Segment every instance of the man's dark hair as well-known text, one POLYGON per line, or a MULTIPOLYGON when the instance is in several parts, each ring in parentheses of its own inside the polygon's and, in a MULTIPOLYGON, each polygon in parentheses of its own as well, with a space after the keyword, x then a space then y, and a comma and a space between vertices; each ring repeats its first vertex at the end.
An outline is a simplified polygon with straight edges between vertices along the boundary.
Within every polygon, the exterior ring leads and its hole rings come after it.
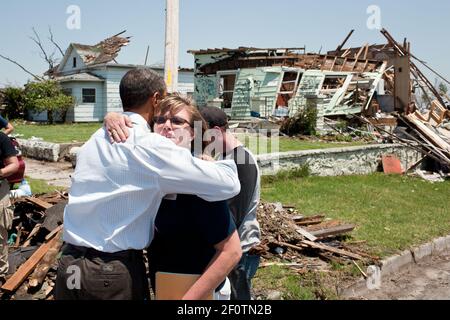
POLYGON ((135 68, 126 73, 126 74, 121 81, 120 86, 120 95, 124 111, 128 111, 144 105, 148 100, 151 97, 157 92, 163 95, 166 90, 166 86, 162 77, 152 70, 148 68, 135 68))

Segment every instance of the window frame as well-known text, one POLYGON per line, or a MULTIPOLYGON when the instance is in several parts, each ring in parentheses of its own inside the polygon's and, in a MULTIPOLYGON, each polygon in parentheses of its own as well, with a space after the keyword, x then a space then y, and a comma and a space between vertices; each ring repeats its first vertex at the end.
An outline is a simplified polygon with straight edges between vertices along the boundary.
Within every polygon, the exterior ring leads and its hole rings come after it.
POLYGON ((82 103, 85 104, 95 104, 97 102, 96 95, 96 88, 82 88, 82 103), (94 90, 94 94, 85 94, 84 90, 94 90), (93 102, 91 101, 87 101, 84 99, 88 97, 93 98, 93 102))

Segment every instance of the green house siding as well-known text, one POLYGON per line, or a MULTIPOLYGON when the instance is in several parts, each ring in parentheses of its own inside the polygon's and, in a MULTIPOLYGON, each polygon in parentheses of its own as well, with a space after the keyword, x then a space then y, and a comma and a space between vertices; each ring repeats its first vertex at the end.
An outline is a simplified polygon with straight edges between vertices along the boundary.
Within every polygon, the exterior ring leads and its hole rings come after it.
POLYGON ((199 107, 203 107, 207 105, 208 101, 217 98, 218 94, 217 81, 217 77, 214 75, 210 76, 196 76, 194 80, 195 91, 194 92, 194 98, 196 103, 199 107))
POLYGON ((251 110, 260 113, 265 113, 266 109, 270 115, 275 107, 277 92, 278 92, 282 75, 282 68, 271 68, 266 68, 244 69, 240 70, 238 74, 235 86, 232 104, 232 111, 231 115, 233 119, 239 120, 243 120, 251 118, 251 110))
POLYGON ((298 111, 306 107, 308 103, 308 97, 314 96, 318 96, 321 88, 325 79, 325 75, 321 71, 315 70, 309 70, 304 73, 299 85, 295 96, 291 100, 289 104, 289 114, 292 118, 298 111))

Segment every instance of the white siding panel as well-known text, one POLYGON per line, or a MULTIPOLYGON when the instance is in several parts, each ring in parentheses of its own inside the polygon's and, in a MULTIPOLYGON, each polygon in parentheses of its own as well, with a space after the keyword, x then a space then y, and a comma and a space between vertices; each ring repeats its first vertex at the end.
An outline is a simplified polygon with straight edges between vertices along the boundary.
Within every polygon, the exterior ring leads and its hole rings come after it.
POLYGON ((81 57, 77 54, 76 50, 72 50, 72 51, 67 61, 62 70, 63 73, 68 73, 79 70, 85 68, 85 65, 81 57), (73 68, 73 58, 76 58, 77 60, 77 67, 75 68, 73 68))
POLYGON ((103 121, 105 113, 104 98, 104 87, 103 83, 98 83, 88 82, 80 83, 73 83, 72 93, 76 100, 76 104, 74 112, 74 122, 94 122, 103 121), (82 99, 82 88, 91 89, 91 88, 96 89, 96 100, 95 104, 83 104, 82 99))

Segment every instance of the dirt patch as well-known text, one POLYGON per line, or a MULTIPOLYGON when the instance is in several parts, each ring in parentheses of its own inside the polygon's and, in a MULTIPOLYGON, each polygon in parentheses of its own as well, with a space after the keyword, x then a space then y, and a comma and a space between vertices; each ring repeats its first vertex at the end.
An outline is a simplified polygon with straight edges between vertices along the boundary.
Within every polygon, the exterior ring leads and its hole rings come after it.
POLYGON ((442 256, 425 259, 417 264, 413 265, 404 272, 391 276, 383 280, 381 289, 372 291, 360 296, 348 297, 354 299, 381 300, 450 300, 450 252, 442 256))
POLYGON ((57 186, 67 188, 71 187, 71 179, 70 177, 74 170, 70 162, 58 162, 54 163, 25 158, 26 168, 25 175, 33 179, 38 179, 46 181, 49 185, 53 186, 57 186))

